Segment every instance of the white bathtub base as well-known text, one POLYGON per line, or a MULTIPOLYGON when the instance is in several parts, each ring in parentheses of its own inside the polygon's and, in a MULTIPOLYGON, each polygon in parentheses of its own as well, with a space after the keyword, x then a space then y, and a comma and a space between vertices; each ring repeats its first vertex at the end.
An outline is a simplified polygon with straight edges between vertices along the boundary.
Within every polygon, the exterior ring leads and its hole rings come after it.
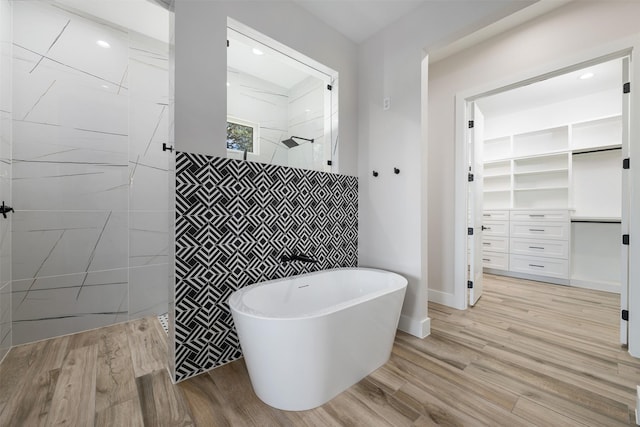
POLYGON ((231 306, 250 378, 256 395, 265 403, 278 409, 293 411, 308 410, 322 405, 353 385, 387 362, 391 352, 407 285, 390 292, 323 315, 291 319, 284 318, 268 319, 259 316, 241 315, 231 306))

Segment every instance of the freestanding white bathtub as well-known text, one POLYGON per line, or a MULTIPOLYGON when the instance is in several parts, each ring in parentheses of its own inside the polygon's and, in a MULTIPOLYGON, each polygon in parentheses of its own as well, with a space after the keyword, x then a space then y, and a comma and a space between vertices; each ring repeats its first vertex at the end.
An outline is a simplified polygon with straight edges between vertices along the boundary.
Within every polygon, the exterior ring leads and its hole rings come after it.
POLYGON ((240 289, 231 295, 229 302, 253 388, 259 398, 269 405, 279 409, 296 411, 309 409, 322 405, 384 364, 390 356, 408 280, 397 274, 380 270, 360 268, 345 268, 328 270, 259 283, 240 289))

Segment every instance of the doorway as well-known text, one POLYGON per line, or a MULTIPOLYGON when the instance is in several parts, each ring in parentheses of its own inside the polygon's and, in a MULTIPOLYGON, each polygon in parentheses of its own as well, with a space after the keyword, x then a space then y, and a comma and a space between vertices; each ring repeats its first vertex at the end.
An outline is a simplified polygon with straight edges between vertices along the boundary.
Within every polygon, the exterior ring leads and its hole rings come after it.
MULTIPOLYGON (((620 293, 621 310, 628 310, 628 246, 621 245, 620 236, 627 233, 629 219, 627 174, 622 170, 622 159, 629 155, 629 97, 620 89, 629 79, 629 52, 583 63, 549 74, 466 98, 465 119, 465 170, 469 169, 467 195, 467 259, 465 263, 469 306, 477 301, 482 289, 482 272, 620 293), (473 147, 482 140, 482 150, 473 147), (478 135, 478 128, 484 129, 483 135, 478 135)), ((620 343, 627 344, 627 320, 621 319, 620 343)))

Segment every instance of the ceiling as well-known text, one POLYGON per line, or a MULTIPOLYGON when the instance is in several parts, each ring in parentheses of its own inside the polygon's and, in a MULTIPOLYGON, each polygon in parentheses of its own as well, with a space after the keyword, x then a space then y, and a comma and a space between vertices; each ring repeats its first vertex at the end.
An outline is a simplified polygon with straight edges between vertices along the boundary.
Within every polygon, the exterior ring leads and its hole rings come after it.
POLYGON ((511 90, 487 97, 482 98, 477 101, 485 117, 498 116, 535 108, 608 90, 620 90, 622 83, 622 69, 621 58, 591 66, 511 90), (580 79, 581 76, 588 72, 593 73, 593 77, 588 79, 580 79))
POLYGON ((427 2, 429 0, 336 0, 332 1, 320 0, 292 0, 297 4, 317 17, 325 23, 344 35, 351 40, 359 44, 397 20, 427 2))

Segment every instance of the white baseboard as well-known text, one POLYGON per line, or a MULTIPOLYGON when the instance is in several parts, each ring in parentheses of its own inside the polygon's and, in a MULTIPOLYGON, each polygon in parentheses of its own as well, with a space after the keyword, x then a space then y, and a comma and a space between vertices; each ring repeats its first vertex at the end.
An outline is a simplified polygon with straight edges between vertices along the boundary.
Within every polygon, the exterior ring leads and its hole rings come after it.
POLYGON ((430 334, 430 318, 421 319, 415 319, 405 315, 401 315, 399 320, 398 329, 419 338, 424 338, 430 334))
POLYGON ((590 280, 578 279, 572 278, 570 281, 570 285, 572 286, 594 290, 610 292, 620 294, 621 287, 619 283, 603 282, 598 282, 590 280))
POLYGON ((466 309, 466 307, 459 307, 458 302, 455 295, 450 293, 434 290, 429 289, 428 294, 428 300, 433 302, 453 308, 457 309, 462 310, 466 309))

